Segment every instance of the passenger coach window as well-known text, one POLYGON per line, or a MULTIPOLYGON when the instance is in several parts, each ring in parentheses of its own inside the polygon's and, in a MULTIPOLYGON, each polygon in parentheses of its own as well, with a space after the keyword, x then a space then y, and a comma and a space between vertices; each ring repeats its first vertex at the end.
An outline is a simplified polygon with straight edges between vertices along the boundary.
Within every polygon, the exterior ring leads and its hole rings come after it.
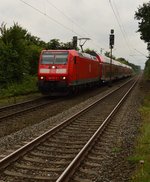
POLYGON ((41 63, 44 64, 66 64, 67 63, 68 53, 69 52, 44 52, 42 56, 42 58, 41 63))

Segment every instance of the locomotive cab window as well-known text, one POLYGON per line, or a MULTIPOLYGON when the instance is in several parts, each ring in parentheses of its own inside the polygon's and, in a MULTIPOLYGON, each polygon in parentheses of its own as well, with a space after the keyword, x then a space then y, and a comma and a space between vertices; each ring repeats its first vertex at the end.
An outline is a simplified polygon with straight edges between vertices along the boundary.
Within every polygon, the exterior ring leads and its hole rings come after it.
POLYGON ((67 64, 68 52, 44 52, 42 55, 41 64, 67 64))

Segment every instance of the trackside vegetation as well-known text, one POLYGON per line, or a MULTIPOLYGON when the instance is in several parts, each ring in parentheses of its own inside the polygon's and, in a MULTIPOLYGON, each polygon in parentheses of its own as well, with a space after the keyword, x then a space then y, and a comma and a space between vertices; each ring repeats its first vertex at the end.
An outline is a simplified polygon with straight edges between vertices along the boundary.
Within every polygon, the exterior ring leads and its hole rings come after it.
POLYGON ((132 177, 132 182, 146 182, 150 181, 150 91, 145 98, 144 101, 143 105, 140 109, 141 114, 143 122, 142 125, 140 135, 137 140, 137 145, 136 147, 134 156, 130 157, 128 161, 132 162, 136 164, 136 170, 132 177))
POLYGON ((144 72, 145 78, 146 80, 150 80, 150 58, 146 61, 145 66, 144 72))
POLYGON ((38 92, 37 85, 36 86, 37 78, 34 76, 26 76, 24 80, 21 80, 23 81, 19 83, 13 82, 15 83, 10 83, 6 86, 8 87, 2 88, 1 87, 0 98, 3 99, 11 97, 15 97, 16 95, 16 97, 20 95, 25 95, 30 93, 34 93, 38 92))
POLYGON ((142 7, 141 5, 135 13, 135 17, 139 22, 139 27, 138 32, 140 32, 141 37, 140 37, 146 44, 147 42, 147 50, 149 51, 149 55, 147 60, 145 64, 144 74, 145 78, 146 81, 145 81, 147 89, 145 90, 148 90, 144 99, 143 104, 140 109, 141 116, 143 121, 142 123, 140 135, 137 139, 137 143, 134 156, 133 156, 128 159, 132 162, 136 163, 136 170, 132 177, 132 182, 149 182, 150 180, 150 90, 149 92, 150 84, 150 17, 150 2, 146 3, 144 3, 142 7))
POLYGON ((143 5, 139 7, 135 13, 135 19, 138 20, 138 28, 140 28, 136 31, 140 33, 140 37, 147 45, 147 50, 149 51, 149 55, 145 65, 145 73, 144 73, 147 80, 150 80, 150 1, 147 3, 143 3, 143 5))

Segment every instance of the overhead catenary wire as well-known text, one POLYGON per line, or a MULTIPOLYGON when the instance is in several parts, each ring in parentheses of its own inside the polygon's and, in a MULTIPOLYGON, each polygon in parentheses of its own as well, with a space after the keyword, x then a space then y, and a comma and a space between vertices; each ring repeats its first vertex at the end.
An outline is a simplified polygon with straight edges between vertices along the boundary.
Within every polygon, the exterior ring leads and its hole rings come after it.
POLYGON ((140 51, 131 46, 130 45, 129 41, 127 37, 126 32, 122 23, 121 22, 121 18, 115 3, 113 0, 113 5, 112 4, 111 0, 109 0, 110 5, 114 14, 118 24, 120 28, 121 32, 123 36, 127 46, 130 52, 132 52, 134 50, 142 55, 146 57, 147 56, 140 51), (115 9, 115 11, 113 7, 113 6, 114 4, 115 9))
POLYGON ((81 27, 81 25, 80 25, 74 20, 72 20, 74 19, 64 13, 62 10, 57 7, 52 3, 48 0, 47 1, 47 3, 53 7, 54 8, 66 18, 72 23, 82 30, 85 35, 89 37, 91 38, 89 39, 93 42, 93 46, 94 44, 96 48, 97 46, 98 50, 100 46, 99 46, 89 33, 85 32, 87 31, 83 29, 85 28, 81 27))
MULTIPOLYGON (((39 9, 28 3, 23 0, 18 0, 20 1, 36 11, 49 19, 55 23, 61 26, 69 31, 74 33, 76 35, 80 37, 85 37, 82 35, 70 28, 60 22, 47 14, 46 11, 44 12, 39 9)), ((67 18, 67 19, 73 23, 77 26, 79 27, 79 26, 73 19, 68 16, 62 11, 59 9, 54 5, 47 0, 47 2, 51 5, 67 18)), ((96 46, 99 51, 100 47, 100 46, 94 42, 96 41, 93 40, 93 38, 91 38, 92 44, 95 45, 95 48, 96 46)), ((91 37, 87 32, 84 32, 86 31, 82 29, 84 28, 80 28, 84 33, 85 35, 85 33, 89 36, 91 37)))
POLYGON ((63 11, 56 7, 53 3, 49 2, 49 0, 47 0, 47 3, 53 7, 54 8, 60 13, 67 19, 72 23, 77 26, 80 27, 80 28, 84 33, 88 35, 88 33, 86 33, 86 31, 78 24, 69 16, 64 13, 63 11))
POLYGON ((140 51, 136 49, 134 49, 134 50, 143 56, 145 56, 147 59, 147 56, 143 53, 140 51))
POLYGON ((63 24, 57 20, 51 17, 39 9, 26 2, 23 0, 18 0, 25 4, 39 13, 43 15, 55 23, 70 31, 81 37, 83 36, 81 35, 75 31, 63 24))
MULTIPOLYGON (((116 13, 111 1, 112 0, 109 0, 110 6, 112 10, 118 24, 123 37, 125 41, 127 47, 130 52, 131 50, 131 49, 126 37, 126 32, 125 34, 124 28, 121 28, 124 26, 122 26, 118 17, 121 17, 120 16, 118 10, 117 11, 117 13, 116 13), (118 13, 118 16, 117 15, 118 13)), ((116 6, 114 7, 117 9, 116 6)))
POLYGON ((128 36, 127 35, 123 24, 121 23, 122 21, 117 7, 115 1, 113 1, 114 6, 117 14, 118 15, 118 19, 120 22, 120 24, 122 28, 123 33, 125 37, 125 39, 129 47, 131 47, 130 44, 129 39, 128 41, 128 36), (129 42, 129 43, 128 44, 128 42, 129 42))

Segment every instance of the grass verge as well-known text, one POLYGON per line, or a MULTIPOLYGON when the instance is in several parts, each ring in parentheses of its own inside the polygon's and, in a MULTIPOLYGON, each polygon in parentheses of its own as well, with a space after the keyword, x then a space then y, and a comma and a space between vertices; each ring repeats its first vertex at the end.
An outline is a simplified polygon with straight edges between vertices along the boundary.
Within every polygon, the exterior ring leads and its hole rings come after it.
POLYGON ((145 97, 143 105, 140 110, 142 117, 143 123, 141 129, 141 133, 137 141, 137 145, 135 153, 135 155, 129 158, 129 161, 135 163, 136 165, 136 170, 133 176, 132 177, 132 182, 150 182, 150 93, 145 97))
POLYGON ((21 83, 17 83, 9 84, 4 90, 4 88, 0 90, 0 105, 11 104, 24 100, 26 97, 30 97, 30 95, 36 95, 40 94, 38 92, 37 83, 37 79, 38 78, 29 76, 21 83))

